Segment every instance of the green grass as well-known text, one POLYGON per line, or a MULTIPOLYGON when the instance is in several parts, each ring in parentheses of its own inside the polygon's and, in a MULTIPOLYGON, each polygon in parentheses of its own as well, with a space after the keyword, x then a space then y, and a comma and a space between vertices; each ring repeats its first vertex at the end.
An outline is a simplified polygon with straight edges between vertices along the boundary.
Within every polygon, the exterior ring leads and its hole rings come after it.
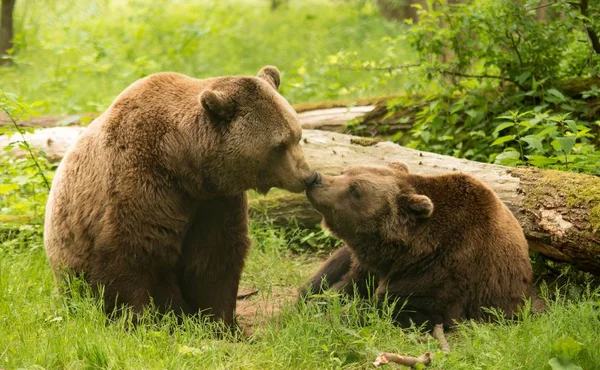
MULTIPOLYGON (((268 0, 242 1, 93 0, 89 1, 65 0, 53 1, 30 0, 17 2, 14 66, 0 68, 1 90, 18 94, 26 102, 41 101, 40 113, 70 113, 100 111, 106 108, 119 92, 135 80, 154 72, 175 71, 199 78, 233 74, 256 74, 266 63, 278 66, 282 72, 282 92, 292 103, 339 98, 349 98, 394 93, 403 90, 403 82, 398 78, 382 80, 376 73, 347 71, 331 67, 328 57, 339 52, 357 53, 368 60, 380 60, 387 52, 380 40, 387 36, 396 36, 404 30, 403 26, 385 21, 370 2, 323 0, 293 1, 276 11, 270 11, 268 0)), ((403 59, 409 59, 410 52, 398 50, 403 59)))
MULTIPOLYGON (((109 323, 93 299, 82 295, 66 301, 58 294, 42 248, 40 234, 23 231, 17 239, 4 240, 0 247, 0 368, 96 369, 101 368, 200 369, 367 369, 379 351, 389 351, 417 355, 427 351, 435 352, 434 369, 544 369, 549 360, 563 354, 570 354, 576 363, 585 369, 595 369, 600 362, 600 296, 598 292, 588 292, 573 300, 565 301, 563 294, 550 302, 547 313, 535 315, 525 308, 519 323, 501 322, 497 324, 465 324, 448 336, 453 350, 449 355, 442 354, 432 339, 422 341, 418 330, 398 330, 384 317, 380 318, 371 307, 363 308, 355 301, 345 305, 335 296, 329 297, 326 304, 297 305, 291 297, 281 313, 258 323, 252 339, 232 338, 218 338, 216 327, 189 319, 180 327, 169 317, 156 321, 149 320, 132 330, 123 319, 109 323), (369 325, 360 325, 361 319, 366 319, 369 325)), ((293 290, 318 267, 319 261, 309 257, 290 253, 290 244, 295 241, 276 229, 264 224, 253 224, 252 231, 254 245, 244 273, 242 286, 258 288, 261 293, 251 299, 259 301, 276 291, 293 290)))
MULTIPOLYGON (((242 304, 251 309, 283 304, 280 314, 259 316, 251 338, 218 336, 219 327, 191 319, 178 326, 172 317, 157 319, 150 311, 142 325, 132 328, 124 318, 109 322, 94 299, 84 295, 67 300, 58 293, 43 250, 41 226, 47 192, 32 160, 0 158, 0 179, 0 369, 26 368, 69 369, 367 369, 379 351, 418 355, 426 351, 435 351, 434 369, 549 369, 548 361, 569 360, 587 370, 598 368, 600 361, 600 292, 594 291, 572 294, 578 286, 570 285, 550 300, 547 312, 535 315, 525 308, 519 323, 501 321, 496 324, 464 324, 448 336, 453 349, 449 355, 440 354, 433 339, 422 340, 418 330, 399 330, 373 309, 356 301, 344 304, 333 294, 324 303, 296 304, 294 291, 322 262, 311 254, 297 253, 305 242, 315 247, 332 244, 326 234, 295 229, 282 230, 266 223, 252 223, 253 247, 243 274, 242 288, 257 289, 258 293, 242 304)), ((328 55, 359 53, 362 60, 376 60, 389 56, 391 50, 382 50, 381 37, 399 35, 403 27, 384 21, 369 1, 291 0, 290 5, 272 13, 267 0, 239 1, 61 0, 57 1, 17 0, 17 47, 13 66, 0 68, 1 91, 17 93, 26 102, 40 101, 39 113, 71 113, 103 110, 126 85, 152 72, 172 70, 198 77, 232 74, 254 74, 265 64, 276 64, 283 72, 282 93, 294 102, 395 93, 402 90, 406 81, 396 78, 380 80, 373 74, 334 69, 328 55)), ((395 50, 402 62, 411 62, 410 52, 395 50)), ((38 158, 49 180, 54 168, 38 158)))
MULTIPOLYGON (((549 361, 567 355, 584 369, 595 369, 600 362, 600 291, 580 291, 580 285, 568 284, 550 300, 548 312, 535 315, 525 308, 519 323, 502 321, 496 324, 464 324, 448 336, 453 349, 449 355, 441 354, 433 340, 422 341, 418 330, 401 330, 393 326, 385 315, 381 318, 373 309, 355 302, 341 304, 339 297, 331 296, 323 303, 297 304, 294 292, 318 267, 322 261, 311 254, 299 253, 307 242, 313 247, 332 245, 326 234, 294 229, 283 230, 263 222, 252 222, 251 227, 253 246, 244 271, 241 285, 242 289, 257 289, 259 293, 238 304, 239 313, 245 312, 242 323, 254 323, 254 336, 248 339, 217 336, 220 328, 195 320, 186 320, 182 326, 177 326, 171 316, 158 320, 149 311, 146 322, 132 329, 123 318, 109 323, 95 300, 85 295, 66 300, 58 293, 43 250, 41 218, 47 193, 30 159, 12 161, 2 156, 3 170, 0 174, 0 204, 3 215, 16 216, 26 214, 38 215, 25 221, 0 222, 0 368, 90 369, 95 368, 131 369, 288 369, 368 369, 380 350, 418 355, 426 351, 435 352, 434 369, 545 369, 549 361), (284 307, 282 312, 271 315, 268 309, 274 306, 284 307), (254 310, 259 314, 255 322, 248 314, 254 310)), ((51 167, 45 176, 52 177, 51 167)))

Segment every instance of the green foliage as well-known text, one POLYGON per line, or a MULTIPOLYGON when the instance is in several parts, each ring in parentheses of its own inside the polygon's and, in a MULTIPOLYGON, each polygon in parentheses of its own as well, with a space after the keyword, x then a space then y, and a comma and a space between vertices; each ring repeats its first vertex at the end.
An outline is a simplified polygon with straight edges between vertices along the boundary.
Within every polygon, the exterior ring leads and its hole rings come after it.
POLYGON ((569 118, 569 113, 553 115, 549 112, 542 112, 533 110, 521 113, 511 111, 509 116, 500 116, 499 119, 506 120, 497 126, 493 134, 496 138, 491 144, 505 147, 504 152, 494 157, 497 163, 514 166, 528 164, 538 167, 551 167, 590 173, 600 175, 600 152, 593 143, 595 135, 589 132, 593 129, 585 125, 569 118))
POLYGON ((2 216, 0 222, 13 221, 26 221, 19 220, 18 216, 23 215, 30 217, 29 223, 40 226, 43 222, 44 206, 46 201, 54 168, 47 160, 44 152, 33 149, 24 137, 26 130, 18 125, 18 121, 25 119, 37 114, 34 109, 40 103, 26 104, 19 100, 14 94, 6 93, 0 90, 0 109, 8 118, 12 125, 0 126, 0 133, 10 138, 9 144, 4 148, 4 152, 0 154, 1 161, 0 170, 0 204, 2 216), (11 150, 16 146, 28 155, 23 158, 19 158, 9 155, 11 150))
MULTIPOLYGON (((418 53, 423 68, 433 75, 439 76, 439 72, 450 74, 466 74, 475 72, 474 75, 493 76, 512 82, 524 91, 531 90, 533 84, 584 75, 593 75, 598 72, 600 57, 591 54, 583 17, 580 12, 578 6, 571 2, 559 1, 553 2, 546 21, 537 20, 535 9, 540 3, 536 0, 521 1, 505 0, 472 0, 449 5, 444 1, 436 1, 442 5, 421 11, 419 24, 409 32, 408 39, 418 53)), ((598 7, 594 6, 593 13, 598 7)))
POLYGON ((281 251, 290 251, 294 253, 299 253, 329 251, 341 246, 342 242, 334 237, 328 230, 324 229, 313 230, 300 228, 295 222, 291 222, 287 227, 277 227, 272 221, 268 219, 264 221, 257 221, 253 220, 250 227, 255 230, 254 235, 253 245, 257 248, 264 250, 268 247, 276 246, 281 251))
POLYGON ((583 345, 572 338, 567 337, 565 338, 558 338, 552 346, 552 352, 556 353, 557 357, 550 359, 548 363, 552 370, 583 370, 583 368, 575 364, 574 359, 578 357, 583 348, 583 345))
MULTIPOLYGON (((600 121, 586 101, 565 96, 560 90, 561 80, 583 76, 593 76, 598 72, 600 58, 592 52, 587 42, 584 19, 576 7, 570 3, 559 1, 552 5, 549 20, 540 23, 532 10, 538 1, 527 2, 475 0, 467 3, 439 7, 420 12, 421 19, 418 26, 412 28, 408 38, 421 57, 421 68, 426 75, 447 81, 448 77, 460 80, 442 90, 441 95, 418 113, 409 145, 422 149, 426 147, 447 154, 510 165, 531 165, 600 174, 600 153, 597 138, 600 121), (476 81, 463 79, 472 76, 478 77, 476 81), (514 113, 515 107, 524 113, 514 113), (441 23, 446 23, 448 27, 440 28, 441 23)), ((597 85, 583 92, 582 100, 598 96, 597 85)))
MULTIPOLYGON (((167 368, 322 369, 365 369, 381 351, 418 355, 426 351, 435 352, 434 367, 445 369, 542 369, 550 363, 566 366, 570 363, 591 370, 600 360, 600 348, 598 344, 600 295, 596 290, 586 290, 569 300, 561 290, 550 300, 546 313, 535 314, 527 307, 517 321, 501 321, 495 324, 464 323, 447 335, 452 347, 450 354, 442 354, 434 339, 421 340, 422 333, 416 329, 400 330, 390 323, 388 310, 381 317, 372 305, 356 300, 341 299, 338 294, 327 294, 317 301, 297 303, 291 294, 282 312, 256 325, 251 339, 230 336, 220 337, 221 327, 190 318, 179 327, 172 316, 157 318, 155 312, 147 311, 141 325, 132 328, 127 318, 110 321, 103 313, 99 304, 86 289, 73 289, 74 296, 66 300, 57 290, 43 250, 26 248, 32 243, 41 244, 41 233, 21 241, 21 247, 12 252, 0 249, 0 356, 0 366, 7 368, 167 368)), ((292 257, 278 246, 280 240, 262 237, 270 231, 255 223, 251 230, 254 240, 264 245, 252 249, 243 276, 242 286, 259 288, 259 294, 253 298, 259 302, 286 291, 292 291, 318 267, 321 261, 310 261, 301 256, 292 257)), ((75 279, 71 284, 82 284, 75 279)))
MULTIPOLYGON (((38 113, 103 110, 120 90, 137 78, 161 70, 175 70, 200 77, 219 74, 254 73, 264 64, 276 64, 285 72, 283 92, 294 101, 352 96, 395 91, 402 87, 421 96, 407 96, 390 103, 390 108, 411 102, 416 112, 411 132, 394 138, 410 146, 478 160, 521 165, 534 165, 597 173, 598 119, 587 103, 600 97, 597 85, 575 98, 568 97, 554 81, 577 75, 597 73, 599 60, 580 43, 582 18, 570 13, 545 28, 532 23, 530 12, 520 12, 517 2, 476 0, 472 8, 460 6, 449 12, 437 7, 406 35, 396 35, 406 29, 382 22, 371 1, 333 2, 313 0, 306 2, 290 1, 272 13, 268 3, 224 2, 115 1, 105 0, 78 2, 71 0, 18 2, 15 65, 0 69, 3 89, 18 92, 26 101, 39 101, 29 105, 13 94, 0 92, 0 110, 18 124, 0 127, 1 134, 11 133, 11 141, 28 155, 23 158, 1 155, 0 185, 0 368, 230 368, 261 369, 366 368, 381 350, 417 355, 425 351, 435 351, 434 367, 457 369, 590 369, 600 363, 599 291, 571 284, 548 300, 548 311, 535 315, 527 305, 516 321, 500 319, 496 324, 463 323, 448 336, 454 350, 449 354, 441 354, 432 338, 422 342, 419 329, 399 330, 390 323, 388 310, 381 315, 372 304, 325 293, 319 301, 297 302, 293 293, 323 262, 300 251, 334 248, 341 243, 325 232, 299 230, 295 225, 280 229, 269 222, 252 222, 250 228, 253 245, 242 278, 242 286, 260 290, 255 300, 271 306, 273 297, 289 294, 282 313, 256 324, 252 339, 224 335, 221 327, 191 318, 178 326, 171 315, 159 319, 153 309, 147 311, 140 326, 132 327, 127 317, 109 321, 82 281, 71 280, 74 294, 68 299, 58 293, 43 250, 42 218, 54 167, 24 140, 25 131, 18 122, 38 113), (512 84, 493 79, 448 79, 451 74, 500 73, 512 84), (421 57, 406 52, 407 41, 421 53, 421 57), (520 57, 513 52, 511 38, 520 42, 520 57), (439 27, 440 22, 455 22, 456 30, 439 27), (443 62, 447 49, 457 57, 443 62), (517 27, 502 37, 511 22, 517 27), (368 68, 368 74, 355 73, 368 68)), ((575 203, 596 197, 596 193, 573 196, 575 203)), ((591 21, 597 21, 596 3, 591 5, 591 21)), ((568 9, 567 3, 559 2, 555 11, 568 9)))
POLYGON ((381 76, 408 76, 407 90, 410 94, 388 102, 389 116, 409 110, 401 122, 411 123, 411 130, 398 133, 390 138, 408 147, 485 162, 493 162, 510 165, 527 165, 600 174, 600 117, 596 111, 600 90, 594 83, 585 88, 585 78, 597 75, 600 70, 600 56, 592 50, 585 27, 587 23, 594 25, 600 18, 600 3, 590 4, 589 18, 582 17, 577 3, 562 1, 549 3, 547 20, 542 22, 535 17, 538 1, 490 0, 473 0, 450 4, 445 1, 429 1, 426 7, 415 5, 419 10, 419 22, 398 37, 381 40, 381 47, 387 55, 377 60, 357 55, 351 61, 347 58, 342 62, 357 69, 383 70, 381 76), (408 42, 417 53, 409 59, 399 57, 388 44, 408 42), (572 93, 574 86, 580 93, 572 93), (564 92, 570 86, 570 95, 564 92))
POLYGON ((375 57, 384 53, 372 42, 392 32, 395 26, 385 21, 371 4, 344 3, 330 0, 291 1, 275 11, 269 10, 270 1, 251 2, 230 0, 196 1, 99 0, 85 1, 67 0, 53 1, 30 0, 17 2, 15 52, 12 67, 0 68, 0 79, 3 89, 17 93, 28 101, 42 100, 41 113, 97 112, 105 109, 120 91, 135 80, 154 72, 173 71, 200 78, 233 74, 255 74, 266 64, 276 65, 283 73, 281 92, 292 102, 331 99, 344 95, 350 97, 392 92, 396 87, 374 83, 371 75, 358 75, 350 71, 329 71, 320 59, 341 49, 375 57))

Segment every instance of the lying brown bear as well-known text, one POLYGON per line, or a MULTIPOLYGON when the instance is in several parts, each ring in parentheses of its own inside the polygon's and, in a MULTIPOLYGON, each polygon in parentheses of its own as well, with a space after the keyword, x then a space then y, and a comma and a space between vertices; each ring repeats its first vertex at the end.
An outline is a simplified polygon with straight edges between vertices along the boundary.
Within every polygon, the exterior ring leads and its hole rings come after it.
POLYGON ((430 329, 438 323, 450 328, 455 320, 490 318, 482 307, 500 308, 508 316, 514 314, 531 293, 532 270, 528 255, 528 245, 518 221, 490 188, 473 177, 463 174, 451 174, 436 176, 422 176, 409 173, 406 164, 395 162, 386 167, 352 167, 338 176, 324 176, 307 190, 307 196, 316 209, 324 216, 324 225, 345 242, 345 246, 335 252, 303 289, 304 295, 309 288, 314 293, 322 292, 322 281, 326 280, 331 289, 351 294, 356 290, 362 296, 367 297, 367 279, 375 277, 377 297, 381 298, 387 293, 389 299, 399 299, 398 308, 406 300, 404 307, 394 313, 396 323, 404 327, 410 326, 411 321, 418 325, 426 324, 430 329))

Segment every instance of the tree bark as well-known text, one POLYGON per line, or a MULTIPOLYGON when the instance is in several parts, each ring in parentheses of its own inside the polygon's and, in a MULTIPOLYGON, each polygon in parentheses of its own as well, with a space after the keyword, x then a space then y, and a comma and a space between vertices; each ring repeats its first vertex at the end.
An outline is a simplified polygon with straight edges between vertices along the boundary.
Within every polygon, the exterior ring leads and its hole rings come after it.
POLYGON ((548 8, 549 4, 548 5, 548 0, 540 0, 538 4, 536 10, 536 17, 538 22, 546 22, 548 18, 547 13, 548 8))
MULTIPOLYGON (((7 55, 7 53, 13 46, 14 31, 13 20, 13 16, 16 0, 2 0, 1 14, 0 25, 0 57, 7 55)), ((6 64, 11 60, 2 58, 0 60, 0 64, 6 64)))
POLYGON ((585 17, 584 22, 593 50, 598 54, 600 54, 600 40, 590 21, 589 22, 588 0, 581 0, 579 4, 581 14, 585 17))

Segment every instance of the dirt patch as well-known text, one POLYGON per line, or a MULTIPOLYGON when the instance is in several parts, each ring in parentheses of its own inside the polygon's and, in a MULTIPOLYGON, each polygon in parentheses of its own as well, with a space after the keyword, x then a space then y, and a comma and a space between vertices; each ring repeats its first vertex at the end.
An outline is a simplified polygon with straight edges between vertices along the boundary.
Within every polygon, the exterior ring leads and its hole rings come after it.
POLYGON ((271 292, 264 292, 254 289, 249 289, 241 288, 238 297, 236 311, 238 324, 240 325, 244 333, 248 336, 253 334, 256 327, 261 325, 270 320, 276 319, 281 311, 286 306, 293 305, 296 301, 298 297, 298 289, 295 287, 284 286, 284 287, 273 286, 271 292))

